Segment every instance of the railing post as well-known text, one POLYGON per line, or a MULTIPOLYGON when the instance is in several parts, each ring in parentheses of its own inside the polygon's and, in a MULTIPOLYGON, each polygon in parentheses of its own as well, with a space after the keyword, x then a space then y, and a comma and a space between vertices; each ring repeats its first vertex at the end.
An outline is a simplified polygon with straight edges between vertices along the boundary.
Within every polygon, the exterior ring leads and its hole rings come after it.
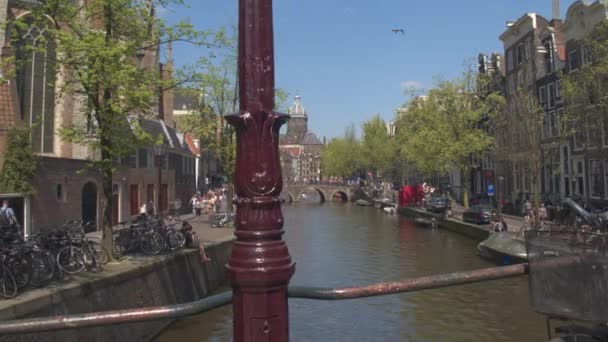
POLYGON ((283 342, 289 340, 287 286, 295 268, 283 238, 283 219, 279 197, 282 189, 282 181, 278 145, 280 126, 286 122, 287 115, 274 112, 274 61, 273 36, 272 0, 239 0, 239 30, 238 63, 240 112, 227 116, 227 121, 235 127, 237 134, 237 147, 236 170, 234 180, 237 199, 235 241, 227 268, 227 274, 233 289, 234 342, 259 341, 283 342))

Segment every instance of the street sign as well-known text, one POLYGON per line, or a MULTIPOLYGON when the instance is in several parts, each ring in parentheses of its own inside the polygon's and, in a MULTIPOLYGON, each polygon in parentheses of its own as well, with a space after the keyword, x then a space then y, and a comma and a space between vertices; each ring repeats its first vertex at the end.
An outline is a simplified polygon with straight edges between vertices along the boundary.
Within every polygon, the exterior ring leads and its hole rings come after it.
POLYGON ((491 197, 493 197, 495 194, 495 189, 493 184, 489 184, 487 187, 487 195, 491 197))

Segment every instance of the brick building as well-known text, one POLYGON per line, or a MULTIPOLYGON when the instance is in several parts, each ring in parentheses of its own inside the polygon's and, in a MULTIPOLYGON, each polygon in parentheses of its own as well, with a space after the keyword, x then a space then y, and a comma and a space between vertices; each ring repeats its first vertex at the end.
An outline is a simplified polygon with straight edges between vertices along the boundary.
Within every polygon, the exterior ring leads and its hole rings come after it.
POLYGON ((308 116, 302 104, 300 96, 296 96, 293 105, 289 108, 288 113, 290 117, 287 126, 287 130, 286 134, 280 136, 279 148, 280 152, 283 177, 285 183, 296 182, 317 182, 321 180, 321 153, 323 144, 314 133, 308 131, 308 116))
MULTIPOLYGON (((34 192, 28 200, 31 205, 29 211, 21 214, 25 216, 26 232, 32 232, 59 225, 70 219, 94 221, 100 228, 103 208, 101 176, 99 172, 88 167, 88 161, 98 157, 91 148, 62 140, 57 130, 67 124, 84 123, 83 101, 74 93, 59 94, 57 90, 63 81, 62 74, 54 64, 55 44, 52 39, 44 39, 44 54, 37 51, 28 51, 22 47, 41 37, 49 38, 43 27, 37 27, 32 23, 24 32, 5 30, 0 31, 0 43, 3 60, 13 55, 18 62, 14 75, 0 84, 0 168, 6 145, 6 133, 12 126, 19 125, 32 127, 32 146, 40 161, 38 170, 33 182, 34 192), (10 37, 11 32, 16 32, 20 36, 10 37)), ((139 149, 130 156, 116 161, 118 170, 113 176, 114 202, 114 222, 125 221, 138 214, 139 206, 146 201, 152 200, 158 208, 158 194, 161 194, 160 209, 167 210, 175 199, 179 198, 186 204, 194 189, 194 161, 193 148, 188 143, 191 139, 173 129, 173 94, 169 91, 160 94, 154 117, 145 118, 131 117, 131 122, 138 121, 142 128, 155 136, 163 136, 168 152, 163 163, 162 182, 158 185, 158 169, 155 165, 151 146, 139 149)), ((0 24, 19 18, 26 19, 33 2, 0 0, 0 24)), ((166 64, 161 64, 159 51, 148 49, 139 58, 139 66, 145 68, 157 68, 162 77, 170 78, 172 74, 172 55, 169 47, 166 64)), ((3 75, 9 75, 9 70, 1 70, 3 75)))

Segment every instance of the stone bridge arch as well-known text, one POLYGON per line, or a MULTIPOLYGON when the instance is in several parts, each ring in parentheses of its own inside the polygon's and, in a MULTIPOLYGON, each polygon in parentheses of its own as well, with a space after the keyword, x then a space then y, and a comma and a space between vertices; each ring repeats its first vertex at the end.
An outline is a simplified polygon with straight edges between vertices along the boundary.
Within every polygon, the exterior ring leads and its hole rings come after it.
POLYGON ((298 192, 297 199, 299 200, 304 192, 308 190, 313 190, 317 192, 320 196, 321 200, 321 204, 325 203, 327 200, 327 195, 325 191, 319 187, 311 186, 304 186, 306 187, 302 187, 298 192))
POLYGON ((343 199, 343 202, 350 202, 351 198, 351 197, 348 190, 342 189, 332 190, 331 198, 332 200, 334 199, 336 194, 340 194, 343 199))

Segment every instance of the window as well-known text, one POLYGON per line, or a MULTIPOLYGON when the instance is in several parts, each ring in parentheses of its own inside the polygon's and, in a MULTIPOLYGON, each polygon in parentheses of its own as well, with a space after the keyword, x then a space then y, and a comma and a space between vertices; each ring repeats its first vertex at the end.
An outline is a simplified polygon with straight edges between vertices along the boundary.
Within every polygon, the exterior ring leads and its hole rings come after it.
POLYGON ((531 53, 530 53, 532 45, 531 40, 531 38, 527 38, 525 41, 524 52, 524 58, 525 60, 529 60, 531 57, 531 53))
POLYGON ((63 202, 64 200, 64 194, 62 184, 56 184, 56 199, 59 201, 63 202))
POLYGON ((601 166, 601 160, 589 160, 590 190, 591 197, 601 198, 604 197, 604 191, 603 176, 601 166))
POLYGON ((541 104, 545 104, 546 100, 546 88, 545 86, 541 86, 540 88, 539 86, 539 100, 541 104))
POLYGON ((148 166, 148 160, 147 162, 148 153, 146 149, 139 149, 138 153, 139 155, 138 162, 139 168, 147 168, 148 166))
POLYGON ((137 168, 137 154, 135 153, 131 153, 127 158, 127 166, 130 168, 137 168))
POLYGON ((550 109, 555 107, 555 87, 554 83, 550 83, 547 87, 548 93, 547 98, 548 96, 548 108, 550 109))
POLYGON ((551 137, 555 137, 558 136, 558 121, 557 112, 555 111, 553 111, 549 113, 549 123, 550 135, 551 137))
POLYGON ((544 62, 545 72, 548 74, 553 72, 554 70, 554 57, 553 59, 554 54, 553 41, 552 37, 549 37, 543 40, 542 44, 546 50, 546 52, 544 55, 544 62))
POLYGON ((577 165, 577 190, 579 195, 584 195, 584 186, 583 167, 583 162, 578 160, 577 165))
POLYGON ((572 71, 578 68, 578 52, 575 48, 574 50, 571 50, 568 54, 568 65, 569 71, 572 71))
POLYGON ((590 48, 586 47, 582 47, 581 49, 582 59, 582 64, 583 66, 589 64, 591 64, 593 61, 593 56, 590 48))
POLYGON ((517 45, 517 49, 516 52, 517 60, 516 65, 518 65, 524 62, 525 58, 524 45, 521 43, 517 45))
POLYGON ((19 107, 22 119, 32 127, 31 138, 33 152, 54 153, 54 118, 55 104, 56 50, 56 44, 48 32, 46 26, 37 26, 33 19, 27 17, 25 29, 17 29, 18 38, 15 44, 15 56, 17 61, 16 82, 18 96, 20 100, 19 107))
POLYGON ((507 71, 511 71, 513 68, 514 60, 513 51, 511 48, 508 52, 507 61, 507 71))
POLYGON ((583 149, 587 144, 587 133, 581 121, 580 120, 574 124, 574 149, 577 150, 583 149))
POLYGON ((604 183, 605 187, 604 192, 605 196, 608 195, 608 190, 606 190, 606 187, 608 187, 608 160, 605 160, 604 163, 604 183))
POLYGON ((561 102, 562 102, 562 89, 561 80, 557 80, 555 83, 555 90, 556 96, 555 96, 558 103, 561 102))
POLYGON ((589 146, 600 146, 602 142, 602 125, 596 124, 602 118, 599 118, 595 116, 589 116, 588 118, 588 122, 587 124, 589 133, 589 146))

